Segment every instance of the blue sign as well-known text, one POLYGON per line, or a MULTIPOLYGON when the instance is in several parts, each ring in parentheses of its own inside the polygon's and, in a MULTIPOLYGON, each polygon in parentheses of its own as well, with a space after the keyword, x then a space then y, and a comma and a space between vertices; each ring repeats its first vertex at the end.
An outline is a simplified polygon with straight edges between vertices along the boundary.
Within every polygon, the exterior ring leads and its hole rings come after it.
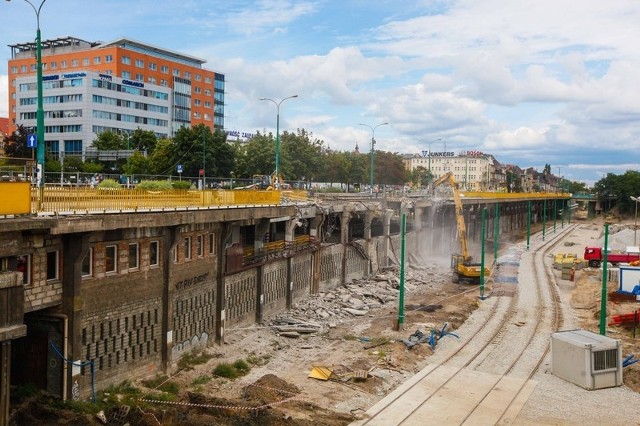
POLYGON ((181 174, 183 172, 182 165, 177 165, 177 173, 181 174))
POLYGON ((37 148, 37 135, 35 134, 28 134, 27 137, 27 147, 30 148, 37 148))

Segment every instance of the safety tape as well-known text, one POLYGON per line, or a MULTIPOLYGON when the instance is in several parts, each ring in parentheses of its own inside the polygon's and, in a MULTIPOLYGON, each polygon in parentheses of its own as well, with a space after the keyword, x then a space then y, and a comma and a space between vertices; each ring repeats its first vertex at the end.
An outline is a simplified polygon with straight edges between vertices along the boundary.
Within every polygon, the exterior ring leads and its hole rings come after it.
POLYGON ((174 401, 166 401, 141 398, 138 400, 149 403, 186 406, 204 408, 226 409, 237 410, 261 410, 293 400, 298 399, 299 393, 284 390, 256 384, 249 384, 244 388, 252 387, 256 387, 286 394, 290 394, 291 396, 282 400, 258 406, 240 406, 226 405, 204 404, 174 401))
POLYGON ((252 411, 263 410, 273 406, 277 405, 293 400, 298 399, 297 395, 282 400, 258 406, 239 406, 227 405, 205 404, 191 403, 187 402, 173 401, 166 401, 141 398, 138 400, 143 402, 152 403, 170 405, 185 406, 203 408, 225 409, 234 410, 241 410, 252 411))

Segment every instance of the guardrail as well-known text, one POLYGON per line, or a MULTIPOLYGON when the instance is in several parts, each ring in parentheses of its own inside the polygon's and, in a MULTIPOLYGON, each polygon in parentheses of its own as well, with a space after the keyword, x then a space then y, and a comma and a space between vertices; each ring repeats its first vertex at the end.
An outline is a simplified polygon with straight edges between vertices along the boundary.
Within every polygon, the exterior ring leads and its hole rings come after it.
POLYGON ((164 211, 169 210, 209 208, 222 206, 243 205, 280 205, 282 195, 280 191, 240 190, 153 190, 117 188, 57 187, 46 187, 44 188, 32 188, 30 193, 31 199, 31 212, 42 214, 78 214, 150 211, 164 211))

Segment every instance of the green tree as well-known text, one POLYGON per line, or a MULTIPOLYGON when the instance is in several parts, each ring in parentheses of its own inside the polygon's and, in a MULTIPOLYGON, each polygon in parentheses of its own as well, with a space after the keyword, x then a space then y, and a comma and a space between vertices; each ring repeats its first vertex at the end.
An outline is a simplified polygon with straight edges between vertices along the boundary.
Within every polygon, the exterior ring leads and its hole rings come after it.
POLYGON ((432 182, 434 177, 431 171, 426 168, 422 166, 419 166, 411 172, 409 176, 409 180, 415 185, 426 187, 432 182))
POLYGON ((268 135, 262 134, 258 131, 247 143, 239 146, 236 151, 236 175, 240 177, 250 177, 257 174, 264 175, 271 175, 275 169, 275 140, 271 134, 268 135))
POLYGON ((3 144, 4 154, 8 157, 27 159, 30 159, 35 156, 34 149, 27 147, 27 142, 28 130, 20 124, 15 131, 5 138, 3 144))
POLYGON ((122 150, 127 149, 126 137, 124 135, 120 135, 110 131, 105 131, 97 135, 91 145, 100 150, 122 150))
POLYGON ((622 175, 617 175, 610 173, 595 183, 594 190, 599 197, 608 198, 616 198, 618 202, 617 205, 620 213, 629 213, 634 210, 635 206, 634 202, 630 198, 631 196, 638 197, 640 190, 640 171, 629 170, 622 175))
POLYGON ((323 142, 317 139, 312 140, 313 135, 303 130, 298 129, 296 134, 284 132, 281 138, 281 173, 284 179, 291 180, 305 180, 317 176, 322 167, 322 156, 323 142))
POLYGON ((146 157, 139 151, 135 151, 132 156, 127 159, 127 163, 123 166, 123 170, 126 174, 130 175, 137 174, 150 174, 151 169, 152 169, 150 157, 146 157))
MULTIPOLYGON (((148 173, 158 175, 170 175, 175 169, 174 164, 179 164, 173 141, 169 139, 164 138, 159 140, 152 154, 149 159, 150 168, 148 173)), ((184 176, 192 176, 186 174, 184 176)))
POLYGON ((374 158, 374 183, 377 184, 398 185, 402 185, 408 181, 408 174, 404 164, 403 158, 400 154, 383 151, 376 151, 374 158))
POLYGON ((141 151, 146 151, 148 155, 151 155, 155 149, 158 141, 156 134, 152 131, 143 130, 139 128, 130 134, 129 139, 129 149, 133 149, 141 151))

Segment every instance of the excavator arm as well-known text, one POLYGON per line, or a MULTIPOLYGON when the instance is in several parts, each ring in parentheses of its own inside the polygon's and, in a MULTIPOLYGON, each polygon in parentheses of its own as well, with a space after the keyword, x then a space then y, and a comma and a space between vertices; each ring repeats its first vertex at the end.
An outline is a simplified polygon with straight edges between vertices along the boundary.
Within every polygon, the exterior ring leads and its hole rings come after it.
POLYGON ((434 183, 434 188, 438 187, 443 184, 448 183, 452 188, 455 207, 455 213, 457 224, 458 236, 461 246, 461 254, 465 262, 469 260, 468 243, 467 245, 466 228, 463 212, 463 208, 459 190, 456 183, 452 172, 448 172, 439 178, 434 183))

